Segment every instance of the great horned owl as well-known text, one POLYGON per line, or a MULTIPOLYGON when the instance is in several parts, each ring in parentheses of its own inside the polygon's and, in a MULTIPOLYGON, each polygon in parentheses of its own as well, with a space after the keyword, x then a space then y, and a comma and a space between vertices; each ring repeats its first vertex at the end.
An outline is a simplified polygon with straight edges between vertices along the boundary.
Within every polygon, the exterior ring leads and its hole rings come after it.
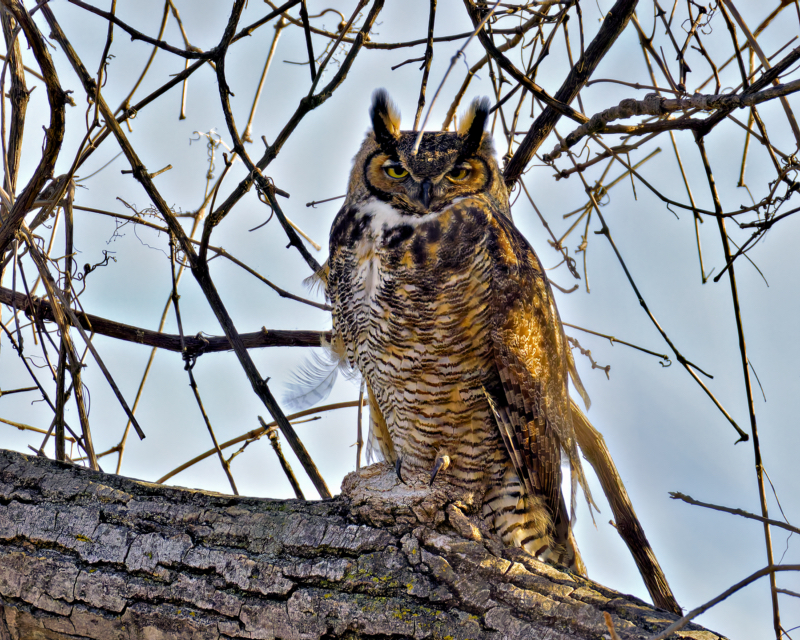
POLYGON ((474 101, 456 132, 425 132, 415 154, 416 132, 401 131, 399 114, 383 89, 374 93, 370 114, 373 125, 355 158, 346 199, 332 225, 326 290, 333 308, 333 346, 365 377, 372 411, 369 449, 396 466, 401 481, 403 470, 431 471, 431 484, 437 477, 467 490, 485 490, 482 514, 506 544, 520 546, 542 559, 585 572, 570 530, 570 517, 561 490, 561 454, 564 450, 572 468, 573 496, 578 481, 585 487, 572 428, 567 382, 571 373, 577 390, 588 400, 576 373, 547 277, 534 251, 510 220, 508 194, 495 158, 490 134, 484 131, 489 111, 488 99, 474 101))

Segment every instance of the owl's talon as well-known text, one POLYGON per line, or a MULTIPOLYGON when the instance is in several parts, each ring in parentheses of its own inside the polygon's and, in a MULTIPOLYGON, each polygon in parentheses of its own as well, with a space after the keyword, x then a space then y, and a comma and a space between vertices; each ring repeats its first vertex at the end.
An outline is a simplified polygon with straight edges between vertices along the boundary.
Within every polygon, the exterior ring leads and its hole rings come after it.
POLYGON ((398 457, 395 463, 395 469, 397 476, 398 480, 403 484, 407 484, 402 477, 401 473, 402 457, 403 456, 398 456, 398 457))
POLYGON ((437 456, 431 475, 430 485, 431 487, 439 472, 447 469, 450 463, 450 459, 448 455, 443 455, 437 456))

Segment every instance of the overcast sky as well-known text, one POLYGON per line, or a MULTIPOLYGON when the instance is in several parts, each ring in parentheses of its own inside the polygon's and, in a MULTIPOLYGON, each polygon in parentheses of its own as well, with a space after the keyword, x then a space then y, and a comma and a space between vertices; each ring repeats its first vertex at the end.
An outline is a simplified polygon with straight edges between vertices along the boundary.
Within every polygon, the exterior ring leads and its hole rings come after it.
MULTIPOLYGON (((575 350, 576 363, 593 403, 588 417, 603 434, 647 534, 680 604, 690 610, 767 564, 761 524, 672 501, 667 492, 680 491, 701 500, 760 513, 752 441, 737 444, 734 429, 676 359, 642 309, 594 215, 589 225, 586 286, 582 254, 576 254, 584 224, 565 243, 577 258, 582 280, 576 282, 563 265, 548 272, 555 284, 578 291, 556 296, 562 320, 671 356, 672 366, 664 367, 656 357, 568 328, 599 365, 611 365, 609 378, 575 350)), ((738 424, 749 433, 750 427, 728 277, 702 284, 692 216, 684 210, 671 211, 641 183, 624 179, 602 199, 602 211, 615 242, 650 309, 684 356, 715 377, 705 382, 738 424)), ((796 333, 800 307, 795 256, 800 222, 792 216, 776 226, 749 254, 762 273, 742 259, 736 269, 749 355, 762 387, 754 386, 763 460, 786 515, 796 526, 800 520, 797 413, 799 352, 796 333)), ((424 54, 424 46, 409 49, 362 51, 341 88, 323 106, 306 117, 266 173, 292 197, 281 201, 286 215, 323 247, 316 259, 326 259, 328 230, 341 201, 306 208, 305 203, 345 194, 352 159, 369 127, 367 110, 373 89, 386 87, 403 113, 403 128, 411 128, 419 90, 419 63, 390 67, 424 54)), ((86 312, 155 330, 171 287, 167 236, 129 225, 117 230, 113 218, 75 211, 77 264, 98 263, 109 250, 117 261, 90 274, 81 301, 86 312)), ((206 140, 196 133, 214 131, 230 145, 211 68, 205 66, 188 83, 186 120, 179 120, 180 86, 133 119, 130 139, 150 171, 173 166, 154 181, 170 206, 183 211, 196 211, 204 195, 208 160, 206 140)), ((137 415, 147 439, 129 436, 121 473, 153 481, 211 446, 178 353, 158 352, 137 415)), ((250 192, 214 233, 211 240, 283 288, 322 301, 301 283, 310 271, 296 251, 285 249, 286 239, 276 220, 254 231, 270 213, 250 192)), ((212 276, 239 330, 331 328, 330 314, 283 298, 232 264, 219 258, 211 263, 212 276)), ((258 427, 257 415, 269 419, 232 354, 202 355, 193 372, 220 442, 258 427)), ((290 63, 308 60, 301 30, 288 27, 281 36, 255 119, 250 154, 257 159, 263 150, 262 135, 271 143, 309 89, 309 69, 290 63)), ((591 471, 590 482, 601 509, 594 526, 580 500, 576 536, 591 578, 612 588, 650 600, 631 557, 609 521, 611 512, 591 471)), ((348 408, 296 428, 332 491, 337 492, 343 476, 355 468, 356 412, 348 408)), ((78 174, 85 177, 113 159, 109 167, 82 183, 75 200, 82 206, 131 214, 118 197, 140 211, 151 205, 108 139, 78 174)), ((700 618, 699 622, 735 640, 770 637, 772 630, 768 583, 763 578, 700 618)), ((231 47, 226 64, 236 122, 243 130, 274 30, 269 24, 231 47)), ((586 204, 586 195, 577 175, 556 182, 553 170, 536 160, 523 179, 534 201, 559 238, 576 219, 562 216, 586 204)), ((240 493, 287 499, 293 494, 266 439, 250 445, 232 464, 240 493)), ((728 123, 708 136, 708 149, 726 212, 752 203, 748 191, 737 186, 744 134, 728 123)), ((97 452, 117 445, 127 420, 90 356, 84 376, 91 395, 91 423, 97 452)), ((152 48, 116 31, 103 95, 115 107, 126 96, 152 48)), ((91 72, 97 69, 108 25, 101 19, 60 1, 52 8, 91 72)), ((97 336, 95 343, 128 401, 132 404, 151 349, 97 336)), ((371 40, 398 43, 426 37, 427 1, 387 2, 371 40)), ((204 50, 216 45, 227 20, 228 2, 177 2, 190 42, 204 50)), ((643 177, 681 203, 688 200, 668 138, 662 136, 630 157, 636 163, 660 146, 660 154, 641 168, 643 177)), ((63 87, 71 89, 78 106, 68 109, 68 128, 56 175, 66 171, 85 132, 86 101, 77 79, 58 48, 52 51, 63 87)), ((650 84, 636 35, 630 26, 594 75, 650 84)), ((223 333, 189 273, 181 282, 181 310, 186 335, 223 333)), ((309 355, 302 348, 252 351, 256 363, 276 395, 309 355)), ((513 208, 514 220, 549 270, 561 261, 524 193, 513 208)), ((43 84, 29 76, 32 95, 21 184, 26 183, 41 144, 40 125, 48 121, 43 84)), ((43 402, 31 404, 31 393, 0 397, 0 417, 47 429, 53 415, 43 402)), ((675 135, 698 207, 713 209, 700 159, 689 132, 675 135)), ((177 485, 229 492, 229 485, 214 456, 171 479, 177 485)), ((620 85, 596 84, 582 91, 587 115, 647 93, 620 85)), ((119 3, 119 17, 147 34, 157 33, 161 3, 119 3)), ((29 381, 6 337, 0 338, 0 390, 28 386, 29 381)), ((461 2, 440 0, 435 33, 440 36, 472 30, 461 2)), ((756 201, 775 174, 765 153, 752 148, 745 178, 756 201)), ((719 272, 724 262, 716 219, 707 218, 700 228, 706 271, 719 272)), ((150 75, 135 96, 141 98, 184 68, 182 59, 159 51, 150 75)), ((565 76, 564 39, 557 38, 537 81, 553 94, 565 76)), ((788 12, 760 37, 769 56, 798 33, 797 17, 788 12)), ((438 129, 467 69, 459 60, 432 112, 428 129, 438 129)), ((761 109, 776 146, 790 154, 795 144, 778 104, 761 109)), ((428 91, 438 86, 460 42, 437 44, 428 91)), ((0 424, 0 446, 23 451, 42 439, 0 424)), ((776 562, 800 563, 797 542, 773 528, 776 562)), ((587 43, 612 2, 582 3, 587 43)), ((780 596, 785 628, 800 625, 800 598, 780 596)), ((358 385, 340 378, 330 400, 357 400, 358 385)), ((491 94, 489 73, 483 68, 464 99, 491 94)), ((715 21, 716 30, 703 36, 708 49, 728 43, 724 23, 715 21)), ((318 497, 285 443, 283 447, 308 498, 318 497)), ((708 65, 691 57, 690 88, 709 75, 708 65)), ((266 5, 251 0, 241 23, 250 24, 267 12, 266 5)), ((238 164, 222 186, 219 203, 246 174, 238 164)), ((745 18, 756 24, 769 10, 740 2, 745 18)), ((782 574, 778 585, 800 593, 800 576, 782 574)), ((174 18, 170 19, 164 39, 183 46, 174 18)), ((733 64, 723 74, 723 88, 738 85, 738 71, 733 64)), ((334 31, 340 18, 331 12, 313 23, 334 31)), ((648 3, 642 2, 639 15, 646 31, 653 29, 648 3)), ((739 244, 752 233, 728 223, 729 234, 739 244)), ((781 518, 775 497, 768 486, 771 517, 781 518)), ((465 53, 470 66, 482 56, 474 44, 465 53)), ((117 456, 101 458, 102 469, 114 472, 117 456)), ((526 129, 532 120, 525 106, 517 129, 526 129)), ((577 24, 570 23, 572 46, 578 56, 577 24)), ((496 140, 500 156, 506 151, 498 122, 496 140)), ((36 356, 40 350, 28 336, 25 352, 36 356)), ((619 164, 611 167, 606 183, 623 172, 619 164)), ((355 2, 337 3, 348 18, 355 2)), ((164 331, 178 333, 172 313, 164 331)), ((70 407, 68 422, 78 427, 77 411, 70 407)), ((586 175, 591 185, 606 163, 586 175)), ((572 130, 571 122, 559 123, 561 136, 572 130)), ((225 166, 218 150, 214 175, 225 166)), ((556 142, 552 135, 541 148, 548 152, 556 142)), ((315 36, 317 52, 328 42, 315 36)), ((327 5, 312 1, 311 13, 327 5)), ((27 65, 36 64, 23 45, 27 65)))

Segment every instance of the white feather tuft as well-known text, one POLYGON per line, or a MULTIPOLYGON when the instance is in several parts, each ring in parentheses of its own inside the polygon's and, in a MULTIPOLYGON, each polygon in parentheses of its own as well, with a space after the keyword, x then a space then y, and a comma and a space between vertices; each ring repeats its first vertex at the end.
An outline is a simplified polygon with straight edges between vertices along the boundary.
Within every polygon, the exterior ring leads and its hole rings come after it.
POLYGON ((321 292, 323 295, 327 295, 326 291, 329 268, 327 260, 320 268, 318 271, 303 280, 303 283, 311 293, 316 294, 321 292))
POLYGON ((284 385, 282 403, 285 408, 294 411, 302 411, 322 402, 328 398, 340 372, 344 375, 345 379, 352 381, 359 380, 359 372, 348 365, 345 355, 333 346, 323 341, 322 349, 314 350, 297 371, 292 373, 292 379, 284 385))
POLYGON ((284 385, 283 404, 284 408, 294 411, 301 411, 311 407, 327 399, 336 381, 340 362, 326 350, 315 350, 302 366, 292 374, 292 380, 284 385))

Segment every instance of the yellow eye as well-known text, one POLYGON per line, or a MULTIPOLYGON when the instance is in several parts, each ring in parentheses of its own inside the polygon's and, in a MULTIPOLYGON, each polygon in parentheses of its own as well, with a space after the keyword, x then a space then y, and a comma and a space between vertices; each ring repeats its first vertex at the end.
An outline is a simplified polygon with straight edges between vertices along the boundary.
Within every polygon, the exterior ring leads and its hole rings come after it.
POLYGON ((387 175, 391 178, 396 179, 400 179, 404 178, 408 175, 408 171, 399 165, 392 165, 383 168, 387 175))
POLYGON ((462 167, 455 167, 448 175, 449 178, 454 181, 459 182, 463 181, 469 177, 472 171, 471 167, 462 167))

